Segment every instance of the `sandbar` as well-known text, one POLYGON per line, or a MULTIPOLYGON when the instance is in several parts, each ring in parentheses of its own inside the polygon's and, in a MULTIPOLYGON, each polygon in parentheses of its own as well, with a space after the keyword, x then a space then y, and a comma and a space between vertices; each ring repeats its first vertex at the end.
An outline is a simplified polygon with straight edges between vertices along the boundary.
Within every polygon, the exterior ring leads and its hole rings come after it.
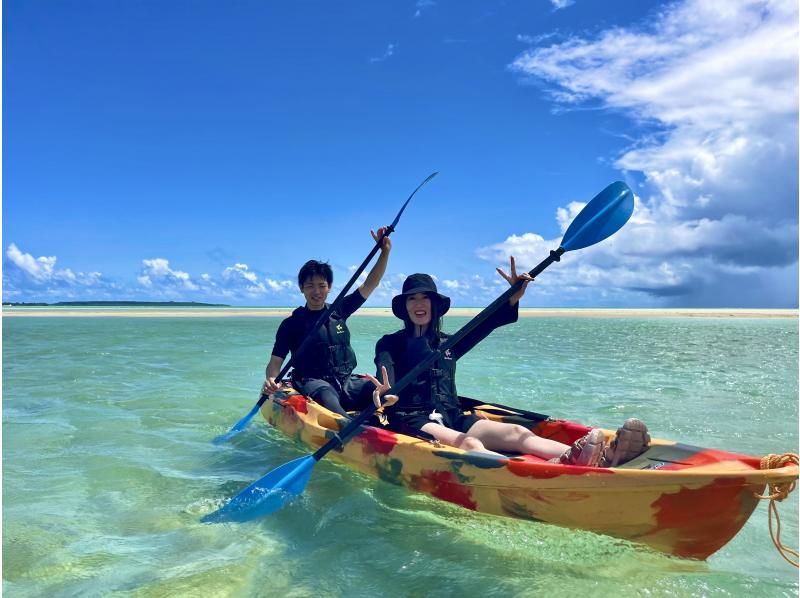
MULTIPOLYGON (((102 317, 199 318, 233 317, 277 317, 284 318, 291 314, 294 308, 216 308, 194 309, 170 308, 92 308, 4 307, 2 311, 2 317, 102 317)), ((663 318, 667 317, 736 318, 798 318, 799 313, 797 309, 706 309, 684 308, 677 309, 655 308, 642 309, 620 308, 520 308, 520 317, 590 317, 613 318, 663 318)), ((369 308, 361 308, 354 316, 369 316, 392 317, 391 309, 387 307, 369 308)), ((482 308, 451 308, 447 315, 458 317, 473 317, 480 312, 482 308)))

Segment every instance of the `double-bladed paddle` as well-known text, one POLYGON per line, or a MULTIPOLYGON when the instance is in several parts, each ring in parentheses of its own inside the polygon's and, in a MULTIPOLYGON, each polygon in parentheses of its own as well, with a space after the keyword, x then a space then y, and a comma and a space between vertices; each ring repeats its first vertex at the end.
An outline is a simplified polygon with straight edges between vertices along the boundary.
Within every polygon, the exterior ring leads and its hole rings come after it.
POLYGON ((458 397, 459 403, 463 406, 465 411, 477 409, 481 411, 503 416, 515 416, 522 417, 533 422, 537 422, 549 419, 550 416, 543 414, 524 410, 514 407, 510 407, 496 403, 486 404, 481 401, 467 397, 459 396, 458 397))
MULTIPOLYGON (((304 490, 315 464, 330 451, 341 446, 353 437, 377 408, 371 404, 330 440, 311 455, 299 458, 274 469, 242 491, 221 508, 203 517, 202 522, 246 521, 271 513, 281 508, 304 490)), ((573 221, 567 230, 558 249, 550 252, 549 256, 528 273, 534 278, 566 252, 596 244, 617 232, 628 220, 632 214, 634 206, 633 193, 623 182, 615 182, 608 186, 588 203, 573 221)), ((397 394, 411 383, 435 361, 496 312, 525 282, 520 279, 480 313, 416 365, 411 371, 387 390, 386 394, 397 394)))
MULTIPOLYGON (((306 350, 314 334, 327 320, 331 313, 336 312, 350 288, 372 259, 380 247, 384 238, 388 236, 393 232, 409 202, 420 188, 437 175, 439 172, 434 172, 418 185, 405 202, 390 225, 386 229, 383 235, 376 241, 375 245, 359 267, 355 271, 350 279, 330 306, 322 310, 314 326, 296 351, 292 352, 292 356, 283 367, 275 380, 278 384, 285 376, 291 367, 295 358, 306 350)), ((214 444, 220 444, 226 442, 244 430, 266 400, 268 396, 262 393, 259 399, 252 409, 227 432, 217 436, 213 440, 214 444)))

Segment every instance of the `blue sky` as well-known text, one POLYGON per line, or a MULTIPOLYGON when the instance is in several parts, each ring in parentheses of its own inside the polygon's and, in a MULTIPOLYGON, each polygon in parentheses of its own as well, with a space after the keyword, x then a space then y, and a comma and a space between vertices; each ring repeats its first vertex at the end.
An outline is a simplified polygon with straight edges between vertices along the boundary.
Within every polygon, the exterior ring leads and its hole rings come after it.
POLYGON ((494 270, 512 254, 528 269, 546 257, 582 205, 613 180, 625 180, 638 196, 633 220, 608 242, 570 254, 542 274, 523 299, 523 306, 662 307, 796 307, 798 286, 798 15, 795 1, 690 0, 674 2, 594 0, 319 2, 34 0, 3 3, 3 301, 122 300, 185 300, 247 305, 297 305, 303 301, 293 280, 307 258, 329 260, 342 284, 373 246, 368 230, 389 222, 415 186, 434 170, 441 173, 416 196, 398 226, 388 273, 368 305, 388 305, 407 273, 430 272, 457 306, 485 306, 505 285, 494 270))

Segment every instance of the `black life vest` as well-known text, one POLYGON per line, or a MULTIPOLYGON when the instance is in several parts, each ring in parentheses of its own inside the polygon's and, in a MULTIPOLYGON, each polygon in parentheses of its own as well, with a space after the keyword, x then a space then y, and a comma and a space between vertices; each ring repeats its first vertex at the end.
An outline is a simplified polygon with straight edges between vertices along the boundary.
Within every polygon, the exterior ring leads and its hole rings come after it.
MULTIPOLYGON (((335 380, 342 384, 350 376, 357 364, 356 356, 350 344, 351 336, 345 320, 337 313, 332 313, 325 324, 310 333, 311 337, 307 345, 302 352, 292 356, 292 361, 294 369, 293 378, 298 380, 310 378, 323 379, 331 382, 335 380)), ((307 308, 301 307, 293 311, 292 317, 298 317, 298 311, 307 308)))
MULTIPOLYGON (((393 408, 398 411, 430 411, 434 409, 443 412, 461 409, 455 384, 456 360, 448 350, 441 358, 437 360, 411 384, 400 392, 398 402, 393 408)), ((405 329, 391 335, 392 342, 390 348, 395 367, 395 382, 409 372, 433 350, 425 337, 409 337, 405 329)), ((447 335, 440 333, 441 342, 447 339, 447 335)))

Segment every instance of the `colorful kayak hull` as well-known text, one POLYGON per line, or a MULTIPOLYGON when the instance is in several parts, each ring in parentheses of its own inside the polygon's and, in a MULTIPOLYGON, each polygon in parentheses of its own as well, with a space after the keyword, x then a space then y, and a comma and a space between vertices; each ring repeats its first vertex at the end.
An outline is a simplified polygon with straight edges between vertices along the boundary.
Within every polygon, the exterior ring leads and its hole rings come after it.
MULTIPOLYGON (((504 458, 449 447, 375 427, 365 426, 340 452, 332 451, 329 456, 365 474, 480 512, 543 522, 605 534, 637 542, 680 557, 706 559, 736 535, 756 507, 767 484, 797 480, 798 466, 761 470, 759 458, 654 439, 647 453, 618 468, 598 468, 550 464, 532 455, 504 458)), ((264 419, 287 435, 317 450, 343 426, 343 419, 297 393, 281 399, 272 397, 261 406, 264 419)), ((586 426, 561 420, 536 420, 487 405, 483 413, 490 418, 525 425, 536 433, 569 444, 589 430, 586 426)), ((609 439, 614 431, 605 430, 609 439)))

